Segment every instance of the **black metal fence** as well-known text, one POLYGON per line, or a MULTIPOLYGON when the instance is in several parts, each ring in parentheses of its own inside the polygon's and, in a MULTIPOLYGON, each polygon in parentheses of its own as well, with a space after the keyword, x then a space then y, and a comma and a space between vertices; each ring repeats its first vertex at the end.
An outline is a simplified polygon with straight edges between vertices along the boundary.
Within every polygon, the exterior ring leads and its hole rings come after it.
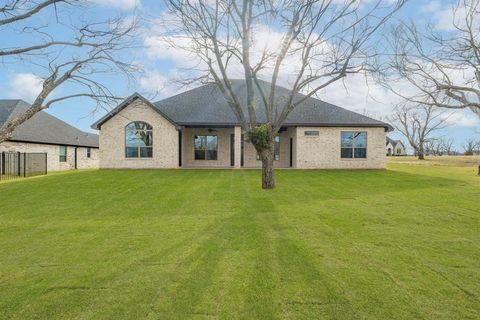
POLYGON ((10 152, 2 152, 0 155, 0 180, 10 180, 24 177, 28 177, 47 174, 47 153, 32 153, 10 152))

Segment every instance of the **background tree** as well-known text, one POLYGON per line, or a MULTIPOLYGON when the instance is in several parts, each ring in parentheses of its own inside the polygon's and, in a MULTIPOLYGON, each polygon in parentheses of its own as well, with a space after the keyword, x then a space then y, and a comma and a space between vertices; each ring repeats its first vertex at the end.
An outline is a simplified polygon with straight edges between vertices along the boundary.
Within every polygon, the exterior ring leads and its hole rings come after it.
POLYGON ((451 137, 450 139, 444 137, 440 139, 440 150, 441 150, 443 154, 450 155, 454 154, 455 153, 454 148, 454 141, 451 137))
POLYGON ((133 19, 130 24, 120 17, 103 21, 82 21, 72 22, 71 16, 76 11, 86 10, 85 3, 77 0, 10 0, 0 6, 0 31, 5 39, 28 34, 31 39, 23 45, 8 46, 7 41, 0 43, 0 63, 26 65, 30 66, 42 83, 42 88, 28 110, 7 122, 0 130, 0 143, 8 139, 16 128, 38 112, 49 107, 55 103, 69 99, 84 97, 92 98, 97 102, 97 106, 108 105, 116 102, 121 98, 112 93, 106 84, 103 76, 108 73, 123 73, 128 79, 135 68, 122 57, 121 53, 133 45, 133 34, 136 24, 133 19), (36 19, 40 14, 55 14, 56 21, 51 21, 46 25, 36 19), (60 86, 64 89, 61 93, 57 90, 60 86), (33 37, 36 43, 30 43, 33 37))
POLYGON ((355 0, 336 1, 332 0, 313 1, 285 0, 280 1, 250 0, 196 0, 167 0, 168 12, 164 21, 164 40, 172 47, 184 50, 200 61, 196 73, 189 81, 215 82, 240 123, 248 139, 254 146, 262 161, 262 188, 273 188, 275 184, 273 172, 274 150, 274 138, 288 116, 296 106, 323 89, 349 75, 366 69, 368 56, 374 54, 372 37, 403 4, 406 0, 390 1, 377 0, 369 3, 355 0), (280 105, 276 103, 276 86, 282 76, 288 78, 291 90, 280 105), (232 87, 230 80, 232 76, 244 78, 246 89, 246 97, 239 97, 232 87), (264 106, 266 122, 261 124, 257 120, 257 100, 264 106), (279 35, 272 43, 258 37, 262 30, 268 30, 269 35, 279 35), (260 78, 272 84, 267 91, 259 84, 260 78), (247 111, 243 109, 240 101, 246 101, 247 111), (257 97, 255 88, 259 93, 257 97))
POLYGON ((480 149, 479 141, 478 141, 473 138, 468 138, 463 145, 464 153, 464 155, 473 155, 478 152, 478 149, 480 149))
POLYGON ((404 135, 420 160, 424 160, 426 144, 433 139, 431 136, 433 132, 445 128, 445 122, 447 118, 443 112, 431 106, 420 105, 412 106, 402 105, 397 107, 390 119, 394 127, 403 135, 404 135))
POLYGON ((393 54, 388 62, 384 65, 381 82, 390 88, 394 92, 410 102, 438 107, 454 109, 469 109, 480 117, 480 0, 459 0, 453 10, 453 17, 452 24, 454 31, 440 33, 433 27, 420 28, 415 22, 401 23, 388 38, 393 48, 393 54), (397 84, 406 81, 413 90, 400 90, 397 84))

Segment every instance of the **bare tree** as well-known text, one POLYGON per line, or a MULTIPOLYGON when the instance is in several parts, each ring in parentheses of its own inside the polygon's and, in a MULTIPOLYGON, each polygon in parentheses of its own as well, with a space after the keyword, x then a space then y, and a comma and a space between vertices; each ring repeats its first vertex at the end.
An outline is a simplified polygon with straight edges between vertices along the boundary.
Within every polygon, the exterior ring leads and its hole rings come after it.
POLYGON ((454 154, 454 148, 453 150, 454 141, 452 138, 448 139, 449 138, 441 138, 440 143, 440 149, 443 154, 450 155, 454 154))
POLYGON ((367 52, 372 53, 372 37, 403 4, 407 0, 398 0, 393 4, 387 4, 388 1, 376 0, 373 4, 355 0, 336 1, 332 0, 312 1, 287 0, 277 1, 253 0, 195 0, 166 0, 169 12, 164 23, 165 28, 164 39, 172 47, 187 51, 200 61, 196 76, 192 76, 191 81, 215 82, 238 120, 249 141, 253 144, 262 161, 262 188, 271 188, 275 186, 273 170, 275 136, 292 110, 298 105, 321 90, 351 74, 360 72, 366 69, 367 52), (279 105, 276 97, 276 86, 282 76, 288 77, 291 90, 279 105), (232 87, 230 77, 239 75, 244 79, 246 87, 246 97, 239 97, 232 87), (279 36, 275 43, 260 43, 258 36, 262 29, 279 36), (257 119, 257 100, 264 106, 266 122, 260 123, 257 119), (259 84, 260 79, 271 83, 267 90, 259 84), (241 101, 246 101, 247 112, 242 107, 241 101))
POLYGON ((380 81, 389 87, 394 92, 410 102, 452 109, 469 109, 480 117, 480 0, 460 0, 452 10, 454 17, 452 22, 453 32, 441 33, 431 26, 421 30, 414 22, 400 24, 389 38, 393 48, 394 53, 391 60, 387 63, 380 81), (396 84, 405 79, 415 93, 402 92, 396 84))
POLYGON ((473 138, 470 138, 466 140, 463 146, 464 151, 464 155, 474 155, 480 148, 479 141, 478 141, 473 138))
POLYGON ((427 143, 434 140, 431 136, 432 133, 445 127, 445 122, 447 118, 442 112, 432 106, 417 105, 412 107, 401 105, 396 110, 390 119, 394 126, 400 133, 404 135, 420 160, 424 160, 427 143))
POLYGON ((443 154, 442 149, 441 138, 430 138, 426 140, 425 145, 425 155, 441 156, 443 154))
POLYGON ((21 35, 27 34, 37 42, 27 43, 23 46, 8 47, 0 43, 0 58, 3 63, 18 63, 30 65, 41 82, 43 86, 28 110, 4 124, 0 131, 0 143, 10 138, 16 127, 28 120, 38 112, 49 107, 55 103, 69 99, 84 97, 92 98, 97 102, 97 106, 108 105, 122 99, 113 94, 101 78, 106 74, 121 72, 129 78, 135 69, 121 57, 121 53, 133 45, 133 33, 136 25, 135 20, 127 24, 121 17, 102 21, 72 23, 70 17, 69 10, 84 10, 84 4, 76 0, 46 0, 42 1, 32 0, 11 0, 0 6, 0 29, 3 35, 8 34, 12 37, 19 29, 21 35), (53 31, 33 18, 43 13, 47 14, 50 11, 56 14, 56 27, 60 27, 69 35, 67 39, 59 37, 59 30, 53 31), (65 19, 69 24, 62 23, 62 14, 65 19), (58 93, 60 87, 69 88, 58 93))

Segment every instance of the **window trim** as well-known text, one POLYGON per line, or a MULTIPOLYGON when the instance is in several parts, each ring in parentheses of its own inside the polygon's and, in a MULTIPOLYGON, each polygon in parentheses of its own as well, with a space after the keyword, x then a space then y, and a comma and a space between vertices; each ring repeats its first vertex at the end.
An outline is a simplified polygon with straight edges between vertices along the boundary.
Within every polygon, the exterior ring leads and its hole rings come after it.
MULTIPOLYGON (((150 123, 143 121, 138 120, 140 121, 133 121, 127 124, 124 129, 124 153, 125 159, 129 159, 127 160, 134 159, 153 159, 153 127, 150 123), (146 129, 141 131, 150 132, 151 132, 151 145, 149 146, 127 146, 127 134, 128 126, 134 123, 142 123, 147 125, 147 126, 152 129, 146 129), (141 155, 140 148, 149 148, 151 151, 151 156, 142 157, 141 155), (137 149, 137 156, 135 157, 131 156, 127 156, 127 148, 134 148, 136 147, 137 149)), ((140 131, 137 128, 136 131, 140 131)))
POLYGON ((60 145, 59 148, 59 162, 67 162, 68 156, 68 147, 65 145, 60 145), (64 148, 65 152, 66 153, 62 154, 62 148, 64 148))
POLYGON ((210 134, 194 134, 193 139, 193 155, 194 161, 218 161, 218 141, 219 143, 218 135, 210 134), (195 140, 199 137, 205 137, 205 148, 201 148, 197 149, 196 147, 195 140), (215 149, 208 149, 208 137, 215 137, 216 141, 215 149), (207 152, 209 151, 216 151, 216 155, 215 159, 207 159, 207 152), (199 158, 197 160, 196 155, 196 150, 200 151, 204 151, 204 157, 203 159, 199 158))
POLYGON ((361 131, 358 130, 354 131, 341 131, 340 134, 340 159, 343 160, 367 160, 368 158, 368 132, 366 131, 361 131), (358 133, 365 133, 366 138, 365 143, 365 147, 363 148, 356 148, 355 145, 355 134, 358 133), (352 147, 342 147, 342 134, 345 133, 352 133, 353 135, 352 143, 352 147), (365 157, 355 157, 355 149, 365 149, 365 157), (342 149, 351 149, 352 155, 352 157, 343 157, 342 154, 342 149))

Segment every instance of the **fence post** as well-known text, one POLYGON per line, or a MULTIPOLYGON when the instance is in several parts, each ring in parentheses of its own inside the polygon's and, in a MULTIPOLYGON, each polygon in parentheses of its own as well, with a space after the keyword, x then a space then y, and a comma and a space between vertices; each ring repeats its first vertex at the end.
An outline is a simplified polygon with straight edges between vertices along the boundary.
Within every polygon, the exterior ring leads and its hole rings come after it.
POLYGON ((23 176, 26 177, 26 162, 27 154, 25 151, 24 155, 23 164, 24 162, 23 169, 23 176))
POLYGON ((48 156, 48 153, 45 153, 45 175, 47 175, 48 171, 48 167, 47 169, 48 163, 48 158, 47 160, 48 156))
POLYGON ((21 152, 17 152, 17 175, 20 176, 21 176, 21 152))
POLYGON ((0 153, 0 180, 4 174, 4 152, 0 153))

